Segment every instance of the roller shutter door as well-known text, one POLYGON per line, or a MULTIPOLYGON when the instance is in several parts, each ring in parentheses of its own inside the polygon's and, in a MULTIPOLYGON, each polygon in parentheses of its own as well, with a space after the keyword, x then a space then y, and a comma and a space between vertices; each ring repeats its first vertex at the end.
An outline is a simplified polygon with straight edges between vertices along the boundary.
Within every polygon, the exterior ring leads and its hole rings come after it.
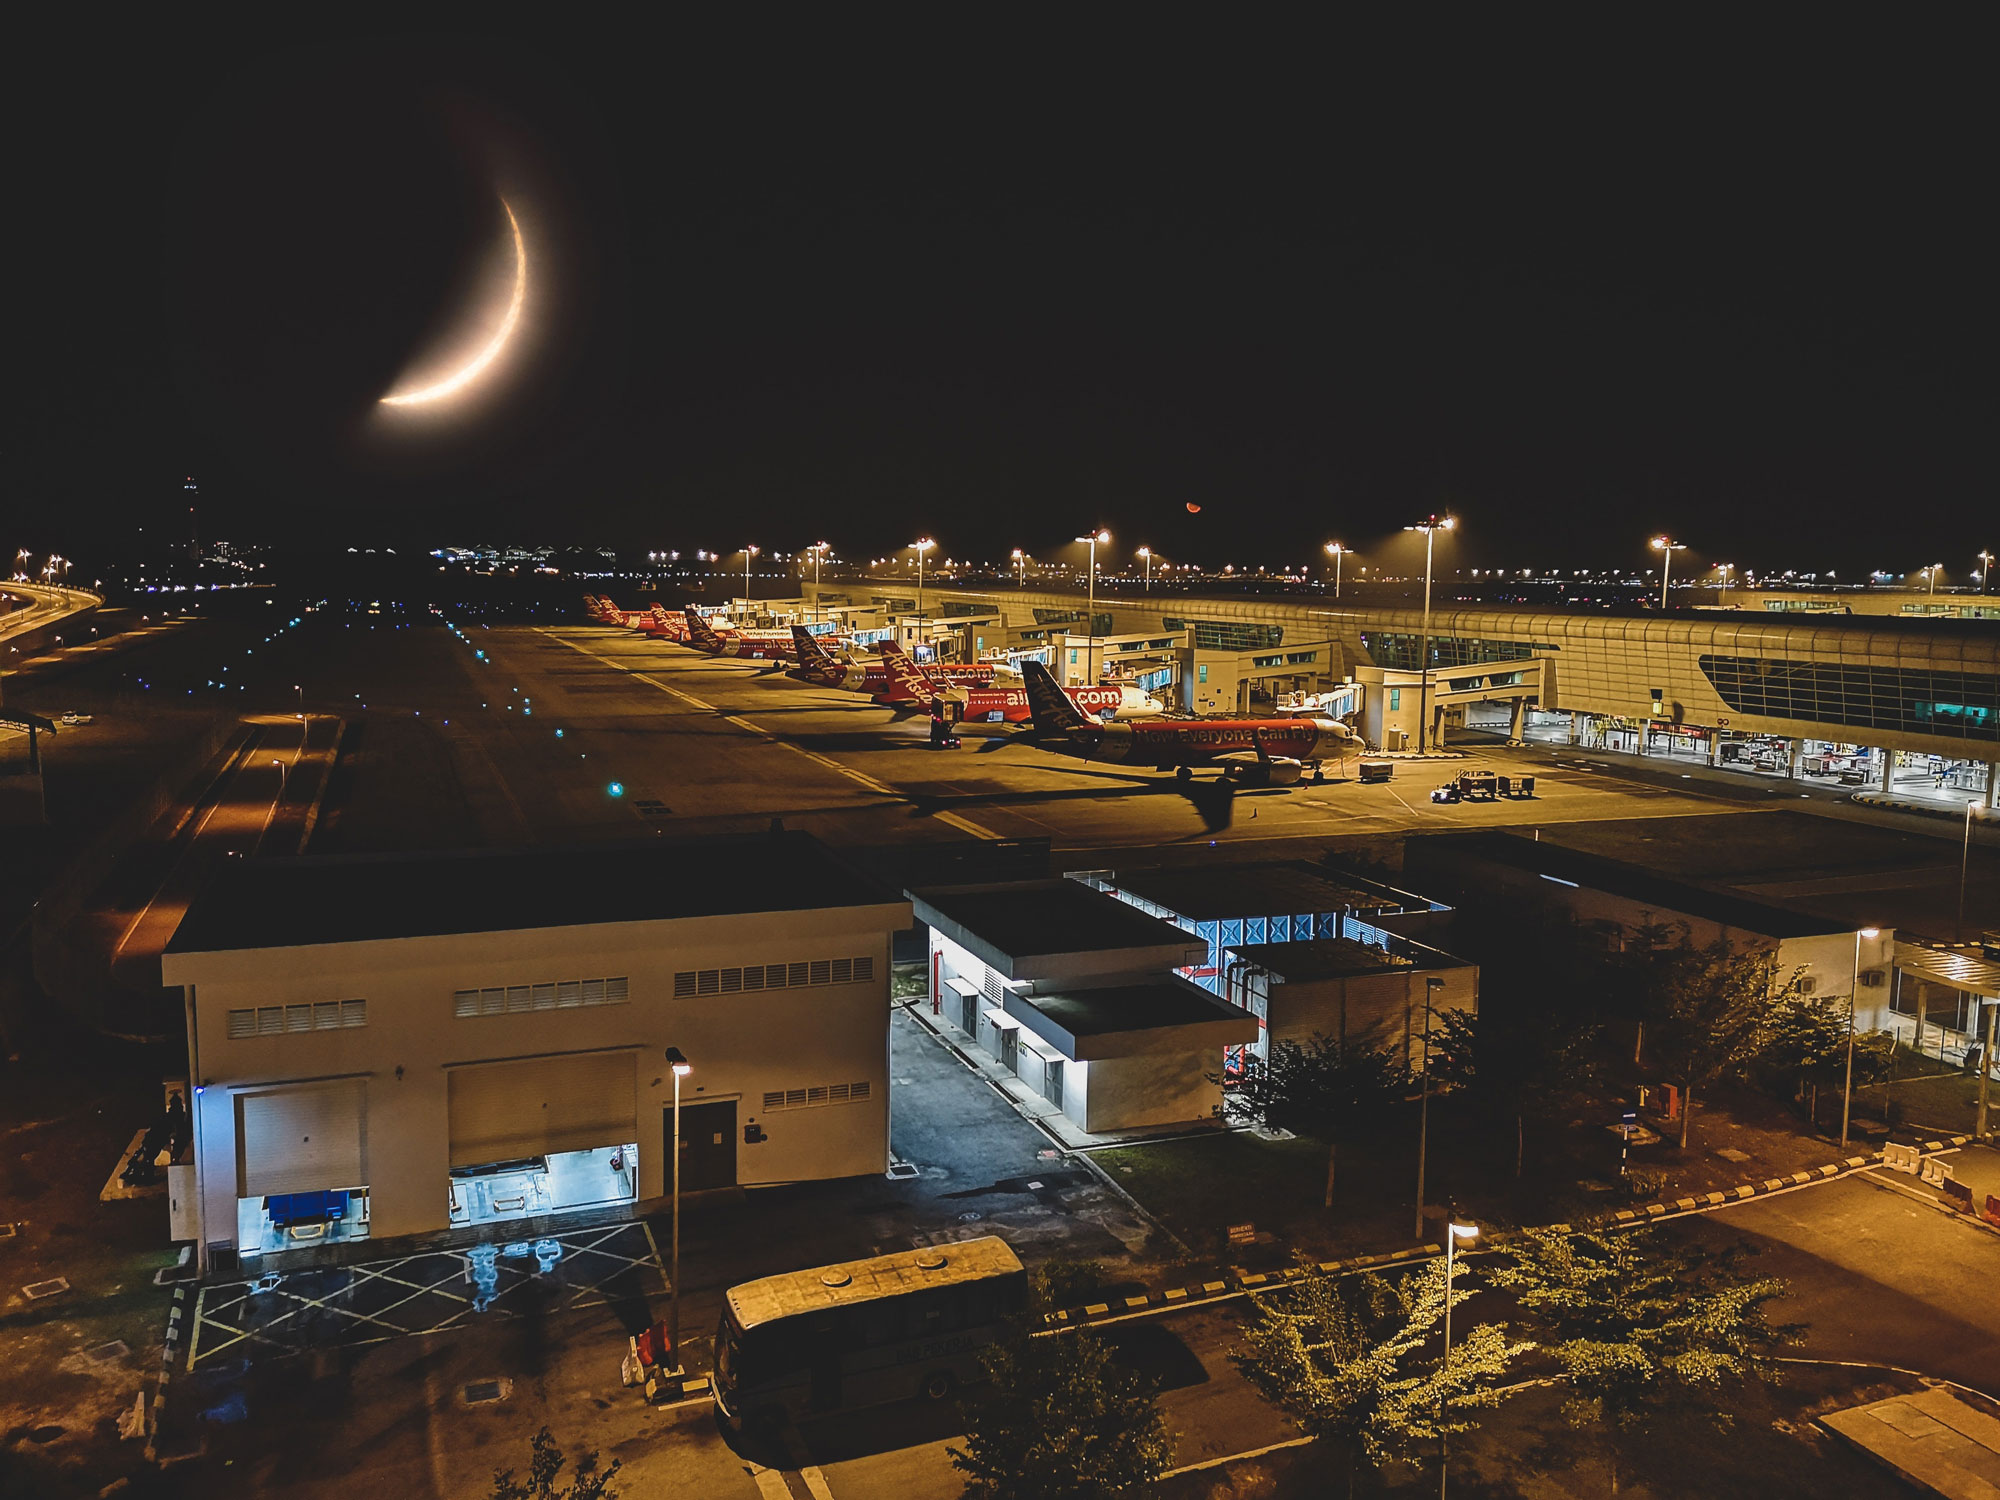
POLYGON ((239 1197, 252 1197, 368 1186, 365 1156, 365 1084, 360 1079, 237 1095, 239 1197))
POLYGON ((625 1051, 540 1058, 454 1068, 449 1073, 450 1164, 457 1167, 620 1144, 636 1140, 636 1052, 625 1051))

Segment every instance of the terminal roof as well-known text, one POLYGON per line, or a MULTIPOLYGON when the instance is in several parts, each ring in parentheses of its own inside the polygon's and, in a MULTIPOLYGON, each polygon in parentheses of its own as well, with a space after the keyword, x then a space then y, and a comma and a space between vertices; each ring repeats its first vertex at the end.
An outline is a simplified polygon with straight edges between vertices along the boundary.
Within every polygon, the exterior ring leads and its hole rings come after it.
POLYGON ((196 902, 167 947, 169 953, 210 952, 753 913, 900 904, 893 891, 855 872, 809 833, 787 832, 610 846, 234 861, 196 902))
POLYGON ((1348 938, 1328 938, 1235 946, 1229 952, 1291 982, 1350 977, 1376 973, 1406 971, 1411 972, 1468 967, 1467 960, 1408 941, 1398 945, 1405 952, 1395 953, 1348 938))
POLYGON ((909 892, 918 918, 964 947, 1009 979, 1068 978, 1085 971, 1101 973, 1111 969, 1166 968, 1198 961, 1205 947, 1194 935, 1071 879, 1051 879, 986 885, 924 888, 909 892))
POLYGON ((1225 864, 1191 868, 1119 872, 1111 886, 1193 920, 1226 920, 1242 917, 1344 911, 1387 911, 1429 905, 1419 898, 1385 888, 1372 888, 1332 878, 1309 865, 1290 862, 1270 864, 1225 864))
POLYGON ((1505 831, 1496 830, 1420 836, 1406 846, 1406 861, 1425 868, 1460 857, 1499 865, 1644 904, 1661 915, 1677 914, 1709 920, 1727 928, 1777 939, 1826 935, 1854 931, 1840 922, 1808 914, 1729 891, 1676 879, 1626 862, 1505 831))

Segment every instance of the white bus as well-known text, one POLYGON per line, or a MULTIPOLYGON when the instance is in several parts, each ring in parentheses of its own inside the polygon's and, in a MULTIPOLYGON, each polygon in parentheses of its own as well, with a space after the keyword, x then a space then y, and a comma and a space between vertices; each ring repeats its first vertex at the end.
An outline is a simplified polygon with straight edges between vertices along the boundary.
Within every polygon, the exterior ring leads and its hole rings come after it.
POLYGON ((1026 1310, 1028 1281, 1020 1260, 1003 1239, 987 1237, 770 1277, 729 1289, 716 1343, 715 1399, 720 1417, 731 1428, 759 1426, 913 1397, 943 1398, 957 1386, 984 1378, 979 1352, 1007 1334, 1007 1321, 1026 1310))

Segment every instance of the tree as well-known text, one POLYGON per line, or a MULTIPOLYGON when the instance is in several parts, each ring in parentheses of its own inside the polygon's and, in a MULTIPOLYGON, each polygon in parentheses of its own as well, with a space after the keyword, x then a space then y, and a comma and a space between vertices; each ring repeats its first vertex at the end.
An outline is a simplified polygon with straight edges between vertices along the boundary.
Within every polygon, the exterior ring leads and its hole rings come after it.
POLYGON ((1441 1011, 1431 1043, 1431 1074, 1441 1083, 1466 1087, 1475 1097, 1514 1123, 1516 1137, 1515 1176, 1523 1176, 1526 1116, 1543 1113, 1587 1083, 1592 1071, 1592 1054, 1603 1027, 1576 1016, 1533 1014, 1517 1006, 1488 1006, 1475 1011, 1441 1011))
MULTIPOLYGON (((1797 996, 1776 1005, 1767 1023, 1757 1057, 1758 1064, 1795 1082, 1796 1093, 1811 1089, 1811 1116, 1817 1124, 1819 1088, 1845 1087, 1851 1014, 1847 1002, 1797 996)), ((1853 1037, 1853 1078, 1860 1084, 1885 1077, 1894 1040, 1883 1033, 1860 1034, 1853 1037)))
POLYGON ((1038 1337, 1026 1336, 988 1347, 981 1358, 992 1380, 991 1394, 966 1409, 966 1447, 948 1449, 954 1466, 969 1476, 967 1495, 982 1500, 1103 1500, 1140 1495, 1168 1468, 1173 1441, 1157 1408, 1153 1385, 1113 1361, 1109 1345, 1087 1329, 1038 1337))
POLYGON ((1682 1095, 1681 1149, 1688 1145, 1697 1094, 1747 1066, 1763 1047, 1778 1009, 1802 997, 1802 969, 1781 976, 1775 951, 1739 951, 1725 936, 1708 945, 1695 945, 1683 932, 1677 944, 1643 951, 1640 969, 1650 1060, 1667 1082, 1679 1085, 1682 1095))
POLYGON ((601 1471, 597 1468, 598 1454, 593 1450, 577 1456, 572 1480, 566 1485, 559 1481, 567 1460, 545 1425, 531 1439, 531 1464, 526 1482, 517 1480, 513 1469, 496 1469, 490 1500, 617 1500, 618 1492, 610 1483, 623 1464, 617 1459, 601 1471))
POLYGON ((1797 1329, 1770 1323, 1765 1306, 1789 1290, 1782 1279, 1743 1275, 1740 1252, 1712 1253, 1667 1240, 1652 1230, 1574 1233, 1539 1228, 1510 1243, 1487 1273, 1494 1285, 1513 1294, 1522 1310, 1545 1335, 1544 1346, 1562 1370, 1569 1388, 1564 1414, 1575 1425, 1603 1424, 1620 1431, 1639 1427, 1664 1410, 1700 1407, 1725 1424, 1729 1419, 1725 1392, 1744 1381, 1775 1379, 1772 1351, 1797 1337, 1797 1329))
POLYGON ((1274 1042, 1267 1061, 1247 1063, 1240 1089, 1241 1106, 1264 1125, 1325 1141, 1329 1149, 1323 1207, 1333 1207, 1339 1146, 1360 1127, 1373 1121, 1408 1092, 1410 1077, 1387 1048, 1315 1034, 1305 1045, 1290 1041, 1274 1042))
MULTIPOLYGON (((1447 1295, 1445 1262, 1437 1260, 1394 1283, 1374 1275, 1342 1282, 1311 1269, 1284 1290, 1255 1300, 1237 1363, 1254 1385, 1288 1412, 1307 1434, 1345 1452, 1351 1492, 1357 1459, 1375 1468, 1477 1425, 1470 1413, 1497 1405, 1510 1363, 1534 1345, 1509 1340, 1503 1324, 1475 1323, 1452 1344, 1448 1365, 1426 1350, 1444 1317, 1447 1295)), ((1450 1301, 1454 1308, 1473 1294, 1455 1285, 1466 1268, 1460 1261, 1452 1265, 1450 1301)))

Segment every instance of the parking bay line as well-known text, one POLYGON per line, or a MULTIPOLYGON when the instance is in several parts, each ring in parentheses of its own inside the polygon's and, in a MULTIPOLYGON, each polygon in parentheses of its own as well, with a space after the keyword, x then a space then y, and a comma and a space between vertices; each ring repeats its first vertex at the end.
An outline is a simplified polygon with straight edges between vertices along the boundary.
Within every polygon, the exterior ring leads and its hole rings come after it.
MULTIPOLYGON (((727 713, 644 672, 636 671, 540 627, 538 633, 703 711, 715 714, 724 721, 804 757, 878 794, 914 804, 915 799, 865 773, 847 766, 831 757, 802 747, 765 728, 737 715, 727 713)), ((948 811, 931 814, 939 821, 979 838, 991 841, 1001 840, 1003 836, 964 816, 948 811)))

